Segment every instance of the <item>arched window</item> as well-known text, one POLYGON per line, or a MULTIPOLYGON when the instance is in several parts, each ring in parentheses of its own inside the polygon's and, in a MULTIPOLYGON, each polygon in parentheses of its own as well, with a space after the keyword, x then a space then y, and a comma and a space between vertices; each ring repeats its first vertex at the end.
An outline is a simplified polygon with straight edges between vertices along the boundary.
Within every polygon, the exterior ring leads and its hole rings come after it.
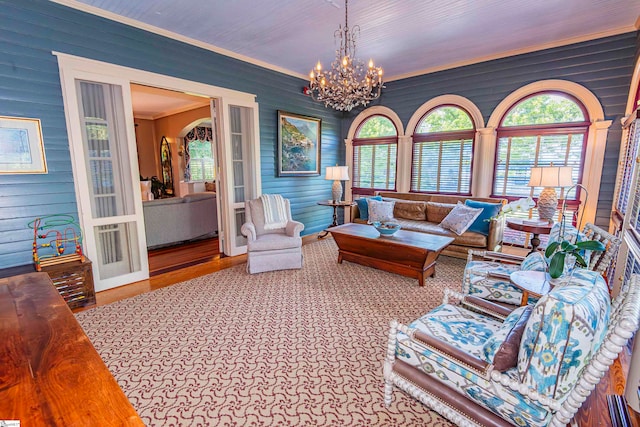
POLYGON ((212 181, 215 179, 214 168, 214 158, 213 135, 211 127, 198 126, 192 129, 184 138, 185 154, 185 181, 190 182, 197 182, 212 181))
POLYGON ((353 141, 353 168, 352 191, 357 194, 365 195, 372 194, 377 190, 395 190, 396 182, 396 172, 398 137, 398 132, 394 124, 388 117, 381 115, 373 115, 361 123, 356 132, 353 141))
MULTIPOLYGON (((581 183, 587 142, 587 134, 590 123, 586 109, 576 98, 561 92, 539 92, 520 99, 504 115, 497 130, 496 158, 492 192, 492 196, 517 198, 531 196, 537 197, 543 188, 532 188, 528 186, 531 168, 537 166, 571 166, 573 182, 581 183)), ((573 191, 566 196, 570 200, 577 200, 579 193, 573 191)))
POLYGON ((430 110, 420 120, 413 135, 412 165, 411 174, 411 191, 418 192, 467 194, 471 194, 471 185, 473 150, 475 134, 475 126, 469 113, 460 107, 453 105, 441 105, 430 110))

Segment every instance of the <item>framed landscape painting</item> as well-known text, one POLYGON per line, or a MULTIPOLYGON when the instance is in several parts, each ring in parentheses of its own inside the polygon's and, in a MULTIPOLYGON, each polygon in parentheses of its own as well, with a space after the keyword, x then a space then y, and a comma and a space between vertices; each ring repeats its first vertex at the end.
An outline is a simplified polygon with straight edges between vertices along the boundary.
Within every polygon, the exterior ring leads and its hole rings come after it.
POLYGON ((282 177, 301 176, 320 176, 321 119, 286 112, 278 111, 278 176, 282 177))
POLYGON ((47 168, 44 151, 40 120, 36 119, 0 116, 0 174, 42 174, 47 173, 47 168))

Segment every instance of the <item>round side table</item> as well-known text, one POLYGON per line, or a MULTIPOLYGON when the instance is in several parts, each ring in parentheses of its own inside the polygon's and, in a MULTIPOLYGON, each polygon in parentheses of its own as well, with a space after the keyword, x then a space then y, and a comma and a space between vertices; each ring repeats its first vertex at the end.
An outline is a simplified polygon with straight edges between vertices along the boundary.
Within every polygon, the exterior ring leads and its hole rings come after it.
MULTIPOLYGON (((344 207, 342 208, 354 206, 356 203, 352 201, 336 201, 328 200, 326 201, 320 201, 316 204, 323 206, 328 206, 333 207, 333 222, 327 227, 334 227, 338 225, 338 220, 337 211, 339 207, 344 207)), ((328 235, 329 231, 325 230, 318 235, 318 239, 324 238, 328 235)))
POLYGON ((516 230, 525 232, 532 233, 533 237, 531 238, 531 242, 532 248, 529 254, 534 253, 537 249, 540 244, 539 234, 549 235, 554 223, 527 224, 526 220, 520 219, 507 219, 506 222, 507 227, 516 230))

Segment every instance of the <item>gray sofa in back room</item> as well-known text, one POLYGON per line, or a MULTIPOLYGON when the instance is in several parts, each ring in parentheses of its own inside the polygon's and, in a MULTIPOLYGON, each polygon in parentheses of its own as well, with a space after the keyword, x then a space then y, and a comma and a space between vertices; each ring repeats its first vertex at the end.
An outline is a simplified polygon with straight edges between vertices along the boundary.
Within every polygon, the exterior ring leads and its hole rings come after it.
POLYGON ((182 197, 177 197, 147 201, 143 201, 143 207, 146 235, 147 248, 151 249, 214 236, 218 234, 218 225, 216 201, 216 194, 212 192, 191 193, 182 197))

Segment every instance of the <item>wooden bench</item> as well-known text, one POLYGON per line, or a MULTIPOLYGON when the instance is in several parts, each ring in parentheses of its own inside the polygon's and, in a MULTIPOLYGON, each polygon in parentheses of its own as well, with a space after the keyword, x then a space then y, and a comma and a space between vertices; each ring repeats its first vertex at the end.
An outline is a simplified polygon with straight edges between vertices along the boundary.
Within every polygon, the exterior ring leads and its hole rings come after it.
POLYGON ((96 351, 46 273, 29 273, 0 279, 0 365, 0 420, 20 420, 22 426, 145 426, 96 351))

